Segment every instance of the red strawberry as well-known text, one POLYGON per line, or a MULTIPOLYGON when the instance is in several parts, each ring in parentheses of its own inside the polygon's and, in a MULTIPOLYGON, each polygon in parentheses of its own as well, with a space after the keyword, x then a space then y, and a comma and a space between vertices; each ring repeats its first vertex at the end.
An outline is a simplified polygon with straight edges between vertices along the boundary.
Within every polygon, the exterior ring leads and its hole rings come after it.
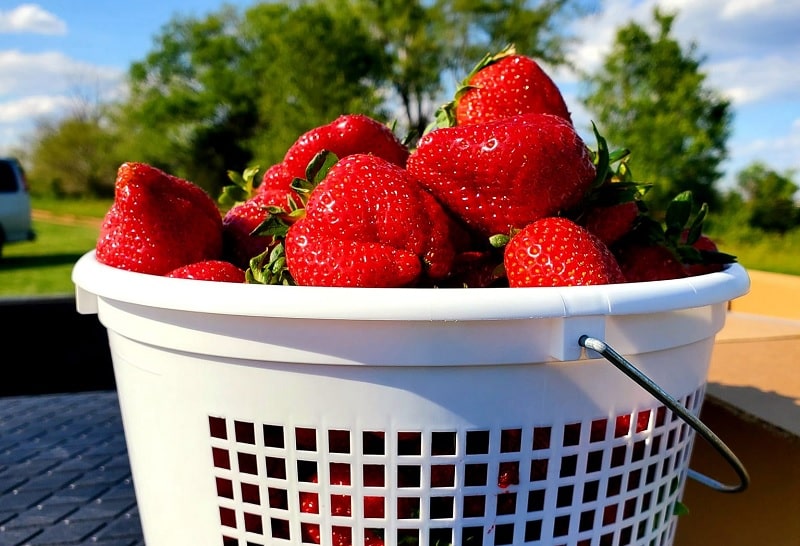
POLYGON ((221 260, 207 260, 186 265, 178 268, 166 274, 167 277, 203 280, 222 282, 241 283, 245 283, 245 274, 244 270, 229 262, 221 260))
POLYGON ((483 123, 526 113, 546 113, 556 115, 571 123, 571 116, 560 90, 551 78, 533 58, 517 54, 514 47, 510 46, 496 55, 488 55, 472 70, 456 93, 454 111, 456 125, 483 123))
POLYGON ((736 257, 713 250, 707 241, 701 241, 702 227, 708 208, 705 203, 696 208, 690 190, 677 195, 668 205, 663 224, 645 214, 640 216, 634 229, 611 247, 625 275, 628 282, 641 282, 673 279, 686 277, 693 271, 703 270, 686 266, 693 265, 713 268, 718 265, 735 262, 736 257), (696 244, 708 246, 704 249, 695 247, 696 244))
POLYGON ((305 210, 306 216, 289 227, 285 242, 286 264, 296 283, 302 285, 377 287, 411 286, 428 279, 442 279, 448 275, 456 252, 453 240, 455 230, 454 223, 438 202, 400 167, 374 155, 354 154, 336 162, 310 195, 305 210))
MULTIPOLYGON (((332 546, 352 546, 353 542, 352 535, 352 529, 348 527, 338 526, 333 526, 331 533, 331 542, 332 546)), ((321 544, 321 533, 318 525, 303 524, 304 542, 308 542, 316 544, 321 544)), ((364 532, 364 546, 384 546, 384 540, 377 534, 367 528, 364 532)))
POLYGON ((96 247, 96 260, 110 266, 148 274, 163 275, 181 266, 196 262, 220 258, 222 249, 222 224, 220 212, 214 200, 199 186, 143 163, 124 163, 119 167, 115 184, 115 199, 103 221, 96 247))
POLYGON ((260 188, 283 189, 288 188, 294 178, 305 178, 308 165, 319 152, 326 150, 334 154, 340 159, 353 154, 368 154, 375 155, 404 168, 409 154, 408 147, 400 141, 388 126, 362 114, 346 114, 340 116, 328 124, 316 127, 301 135, 287 151, 282 162, 267 169, 260 188))
MULTIPOLYGON (((323 506, 329 507, 332 515, 343 516, 351 516, 351 510, 350 497, 346 495, 341 495, 335 494, 331 496, 330 503, 324 503, 323 506)), ((302 512, 311 513, 319 513, 320 506, 318 493, 309 492, 300 492, 299 499, 302 512)), ((330 480, 329 484, 340 485, 351 485, 349 470, 341 465, 335 465, 331 467, 330 480)), ((315 474, 311 479, 311 483, 318 483, 319 477, 315 474)))
POLYGON ((674 252, 664 245, 657 243, 646 243, 626 242, 614 248, 614 253, 627 282, 641 282, 665 280, 680 278, 687 276, 682 264, 674 252))
POLYGON ((533 222, 511 237, 505 248, 504 264, 510 287, 596 285, 625 282, 616 260, 606 245, 590 232, 568 219, 560 217, 547 217, 533 222))
MULTIPOLYGON (((329 508, 332 515, 348 517, 352 515, 351 500, 348 495, 335 495, 330 495, 330 504, 325 503, 329 508)), ((335 464, 330 466, 330 485, 351 485, 351 479, 348 465, 335 464)), ((313 492, 302 491, 299 495, 301 512, 319 514, 320 510, 319 495, 313 492)), ((332 544, 336 546, 350 546, 352 542, 352 529, 335 525, 332 530, 332 544)), ((303 524, 303 539, 316 544, 321 544, 321 532, 318 525, 303 524)), ((383 546, 383 538, 367 528, 364 532, 364 544, 370 546, 383 546)), ((365 497, 380 503, 380 515, 374 515, 378 511, 373 504, 366 504, 365 509, 366 517, 383 517, 383 499, 379 497, 365 497)), ((311 479, 311 483, 318 483, 318 476, 314 475, 311 479)))
MULTIPOLYGON (((712 257, 719 255, 718 245, 707 235, 700 234, 697 239, 690 245, 699 252, 701 261, 697 263, 684 263, 684 270, 688 276, 694 276, 721 271, 726 263, 731 260, 722 260, 716 261, 712 257)), ((681 236, 681 243, 687 243, 688 231, 684 231, 681 236)))
POLYGON ((596 207, 589 210, 581 224, 609 246, 630 232, 639 214, 639 207, 634 200, 612 205, 596 207))
POLYGON ((501 462, 499 466, 498 478, 497 485, 502 489, 506 489, 511 486, 519 484, 519 464, 516 462, 501 462))
POLYGON ((456 255, 451 274, 445 283, 442 283, 438 286, 447 287, 479 288, 503 286, 505 282, 504 274, 502 270, 502 253, 472 250, 463 252, 456 255))
POLYGON ((485 124, 439 128, 424 135, 408 159, 408 171, 435 195, 437 199, 484 238, 499 234, 508 234, 515 229, 521 229, 536 219, 557 214, 578 204, 595 180, 596 170, 590 151, 570 123, 560 117, 547 114, 525 114, 485 124))
POLYGON ((244 269, 248 269, 251 259, 274 247, 281 240, 273 234, 261 234, 255 233, 256 229, 271 217, 278 217, 285 223, 291 223, 291 217, 289 213, 296 205, 295 192, 289 189, 280 190, 276 189, 270 189, 256 193, 253 197, 230 208, 222 219, 224 250, 225 256, 232 262, 244 269))
POLYGON ((255 190, 259 193, 271 190, 284 190, 290 186, 292 181, 293 177, 288 171, 285 162, 280 162, 269 167, 264 174, 261 183, 255 190))

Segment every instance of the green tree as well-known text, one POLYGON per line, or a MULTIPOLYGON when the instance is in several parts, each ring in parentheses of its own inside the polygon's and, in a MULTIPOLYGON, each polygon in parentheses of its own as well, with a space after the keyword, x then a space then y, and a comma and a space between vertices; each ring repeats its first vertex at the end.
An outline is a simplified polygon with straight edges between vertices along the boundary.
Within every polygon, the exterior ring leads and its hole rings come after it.
POLYGON ((433 2, 417 0, 309 0, 290 3, 258 3, 241 14, 229 6, 203 20, 177 19, 164 27, 151 54, 131 68, 132 94, 126 110, 130 146, 141 158, 213 189, 226 169, 239 170, 249 163, 274 164, 299 134, 346 112, 360 112, 397 125, 398 134, 421 133, 445 98, 447 77, 459 80, 485 53, 515 41, 519 51, 555 63, 564 61, 564 44, 553 22, 580 13, 569 0, 546 0, 533 4, 526 0, 440 0, 433 2))
POLYGON ((727 157, 727 140, 730 135, 732 116, 729 102, 705 85, 705 76, 701 69, 703 59, 698 58, 694 43, 684 50, 671 34, 675 14, 666 14, 656 8, 653 18, 657 29, 651 36, 640 24, 630 23, 618 29, 612 50, 597 73, 585 76, 586 90, 581 100, 594 115, 599 129, 613 147, 626 147, 632 151, 629 165, 636 180, 653 184, 645 199, 655 214, 662 213, 673 196, 690 189, 698 203, 706 202, 712 210, 718 206, 720 197, 714 185, 721 177, 720 165, 727 157))
POLYGON ((780 174, 769 168, 763 162, 754 162, 745 168, 737 174, 737 185, 743 194, 748 215, 748 222, 750 226, 766 231, 776 232, 782 234, 797 226, 800 221, 800 211, 794 197, 798 191, 798 185, 792 180, 793 172, 780 174))
POLYGON ((241 170, 254 162, 265 166, 278 161, 297 136, 316 125, 329 122, 343 112, 356 111, 378 116, 379 99, 372 81, 383 74, 384 59, 380 49, 374 46, 359 19, 318 2, 293 7, 270 3, 256 4, 242 15, 230 6, 204 19, 178 18, 170 22, 156 39, 156 48, 141 62, 134 63, 130 71, 131 95, 118 117, 127 149, 136 157, 187 178, 215 193, 226 182, 226 170, 241 170))
MULTIPOLYGON (((114 136, 106 144, 105 158, 145 162, 193 181, 215 194, 227 183, 227 170, 241 171, 255 163, 265 168, 281 160, 286 150, 299 135, 344 113, 363 113, 395 125, 398 135, 421 133, 454 86, 485 53, 515 42, 518 51, 553 64, 564 62, 564 41, 557 31, 558 23, 578 13, 576 0, 299 0, 292 2, 257 2, 243 12, 229 5, 203 18, 177 17, 168 22, 154 38, 154 48, 128 70, 129 96, 122 102, 108 106, 103 126, 96 126, 114 136)), ((42 138, 65 138, 78 132, 88 139, 94 131, 73 130, 67 119, 63 125, 56 123, 41 133, 42 138)), ((65 177, 43 174, 53 184, 65 177)))
POLYGON ((113 197, 117 164, 114 153, 114 137, 98 115, 86 116, 71 115, 59 121, 42 121, 37 126, 32 140, 33 144, 27 155, 29 164, 28 173, 32 192, 39 195, 51 195, 59 197, 113 197))
POLYGON ((390 123, 394 116, 384 105, 380 90, 390 71, 390 60, 368 25, 349 2, 321 2, 306 2, 292 9, 284 5, 258 4, 246 14, 241 33, 248 45, 246 62, 258 77, 257 114, 261 124, 256 135, 254 151, 259 159, 264 158, 276 163, 300 134, 316 126, 329 122, 344 113, 362 113, 390 123))
MULTIPOLYGON (((447 99, 443 95, 452 89, 487 52, 498 51, 510 43, 515 43, 517 51, 553 65, 566 64, 565 47, 567 39, 560 30, 565 22, 583 12, 580 2, 564 0, 546 0, 535 2, 528 0, 438 0, 431 2, 415 0, 355 0, 360 17, 367 21, 371 33, 382 46, 391 63, 383 95, 401 114, 397 119, 411 134, 420 134, 432 119, 436 108, 447 99)), ((353 4, 347 0, 340 0, 344 4, 353 4)))
MULTIPOLYGON (((241 123, 240 115, 252 109, 236 80, 237 67, 243 56, 234 30, 239 26, 238 14, 233 9, 227 8, 202 21, 176 18, 163 27, 161 34, 155 37, 156 48, 142 61, 134 63, 129 70, 130 98, 117 109, 116 123, 120 138, 120 147, 127 150, 128 160, 147 162, 179 176, 186 177, 209 189, 217 186, 214 180, 223 174, 221 157, 227 157, 233 167, 250 159, 239 143, 249 136, 250 123, 241 123)), ((250 74, 239 73, 244 81, 250 74)))

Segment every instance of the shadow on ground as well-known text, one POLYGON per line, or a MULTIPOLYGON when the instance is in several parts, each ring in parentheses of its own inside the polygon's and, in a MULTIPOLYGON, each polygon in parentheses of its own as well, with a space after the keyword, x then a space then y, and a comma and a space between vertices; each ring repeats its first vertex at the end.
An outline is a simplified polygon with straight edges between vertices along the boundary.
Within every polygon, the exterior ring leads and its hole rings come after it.
POLYGON ((52 254, 37 256, 8 256, 0 257, 0 269, 7 270, 18 269, 16 270, 70 264, 74 264, 84 253, 66 253, 64 254, 52 254))
POLYGON ((17 350, 5 353, 2 360, 4 372, 0 387, 0 396, 75 392, 114 389, 115 385, 106 329, 98 320, 96 315, 81 315, 76 311, 74 295, 51 297, 23 298, 0 298, 0 331, 3 342, 12 342, 17 350))
MULTIPOLYGON (((690 513, 679 518, 675 546, 704 546, 709 545, 742 546, 764 545, 775 546, 797 546, 800 535, 800 464, 800 439, 751 417, 713 396, 707 396, 701 414, 702 421, 717 434, 736 455, 748 471, 751 482, 747 491, 732 494, 715 491, 693 480, 688 480, 683 499, 690 513)), ((716 452, 703 440, 697 438, 689 467, 726 483, 736 482, 735 475, 716 452)), ((789 410, 798 411, 791 399, 782 396, 779 402, 789 410)), ((760 393, 759 396, 781 396, 770 393, 760 393)))

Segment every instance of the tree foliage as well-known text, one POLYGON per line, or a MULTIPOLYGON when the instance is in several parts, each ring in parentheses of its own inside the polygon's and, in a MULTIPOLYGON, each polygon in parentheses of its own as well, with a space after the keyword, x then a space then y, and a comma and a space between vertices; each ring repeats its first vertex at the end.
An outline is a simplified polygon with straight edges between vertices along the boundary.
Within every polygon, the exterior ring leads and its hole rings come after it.
MULTIPOLYGON (((227 181, 227 173, 257 164, 265 168, 279 161, 295 139, 310 128, 329 122, 344 113, 362 113, 395 125, 399 136, 419 134, 428 125, 438 106, 449 99, 455 85, 484 54, 514 42, 518 51, 553 65, 565 62, 563 23, 581 12, 582 0, 297 0, 290 2, 256 2, 243 11, 228 5, 202 18, 174 17, 153 38, 153 49, 129 68, 127 98, 109 107, 106 121, 86 128, 84 136, 103 136, 104 172, 119 165, 118 159, 146 162, 193 181, 215 194, 227 181)), ((72 132, 67 120, 48 129, 48 138, 70 139, 72 132)), ((46 161, 36 153, 30 158, 33 165, 46 161)), ((65 179, 55 174, 42 175, 49 180, 65 179)))
POLYGON ((114 150, 115 146, 114 140, 99 114, 90 116, 72 115, 59 121, 42 121, 37 125, 31 150, 25 156, 33 164, 28 173, 29 180, 37 180, 38 184, 31 189, 36 193, 62 197, 113 197, 117 161, 114 150))
POLYGON ((737 185, 744 197, 745 207, 748 213, 748 222, 750 226, 766 231, 776 232, 782 234, 800 224, 800 211, 794 197, 800 188, 792 179, 792 173, 780 174, 769 168, 763 162, 754 162, 737 174, 737 185))
POLYGON ((563 23, 584 12, 581 2, 564 0, 438 0, 431 2, 415 0, 356 0, 357 9, 386 53, 391 63, 384 95, 390 104, 396 104, 402 113, 398 120, 411 134, 420 134, 432 119, 436 108, 446 100, 444 93, 452 92, 454 87, 487 52, 498 51, 513 42, 518 52, 532 56, 545 63, 557 65, 566 63, 565 46, 569 38, 563 34, 563 23))
POLYGON ((361 21, 322 2, 292 7, 285 4, 260 3, 241 14, 230 6, 201 20, 179 17, 168 24, 157 38, 155 49, 130 69, 131 97, 121 111, 121 125, 129 127, 129 146, 143 160, 192 180, 211 191, 225 183, 226 170, 240 170, 254 161, 274 163, 299 134, 346 111, 358 111, 377 116, 379 101, 374 81, 381 78, 385 63, 384 55, 370 40, 361 21))
POLYGON ((701 69, 703 60, 697 57, 694 43, 685 51, 671 35, 675 14, 666 14, 657 9, 653 12, 656 31, 650 35, 640 24, 630 23, 618 29, 612 50, 598 72, 587 76, 583 102, 594 115, 601 131, 612 145, 630 149, 632 153, 629 163, 636 180, 653 184, 645 199, 656 214, 663 211, 673 196, 690 189, 698 203, 706 202, 712 209, 719 204, 719 196, 714 184, 722 177, 720 166, 727 156, 726 142, 730 134, 732 117, 730 103, 705 85, 705 76, 701 69))

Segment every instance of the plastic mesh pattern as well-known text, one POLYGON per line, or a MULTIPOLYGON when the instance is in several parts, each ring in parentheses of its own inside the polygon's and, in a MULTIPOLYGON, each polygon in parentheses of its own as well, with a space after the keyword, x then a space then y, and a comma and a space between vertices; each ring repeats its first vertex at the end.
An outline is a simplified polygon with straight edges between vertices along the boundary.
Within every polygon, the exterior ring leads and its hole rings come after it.
MULTIPOLYGON (((490 546, 532 544, 591 546, 640 544, 665 546, 671 544, 677 523, 672 510, 683 489, 694 434, 690 427, 664 407, 656 405, 609 417, 605 416, 562 425, 528 424, 454 430, 357 430, 350 428, 320 428, 256 422, 221 416, 208 416, 213 478, 218 500, 221 541, 224 546, 264 546, 268 544, 379 545, 445 546, 449 544, 490 546)), ((692 412, 698 414, 704 393, 703 387, 679 400, 692 412)))

